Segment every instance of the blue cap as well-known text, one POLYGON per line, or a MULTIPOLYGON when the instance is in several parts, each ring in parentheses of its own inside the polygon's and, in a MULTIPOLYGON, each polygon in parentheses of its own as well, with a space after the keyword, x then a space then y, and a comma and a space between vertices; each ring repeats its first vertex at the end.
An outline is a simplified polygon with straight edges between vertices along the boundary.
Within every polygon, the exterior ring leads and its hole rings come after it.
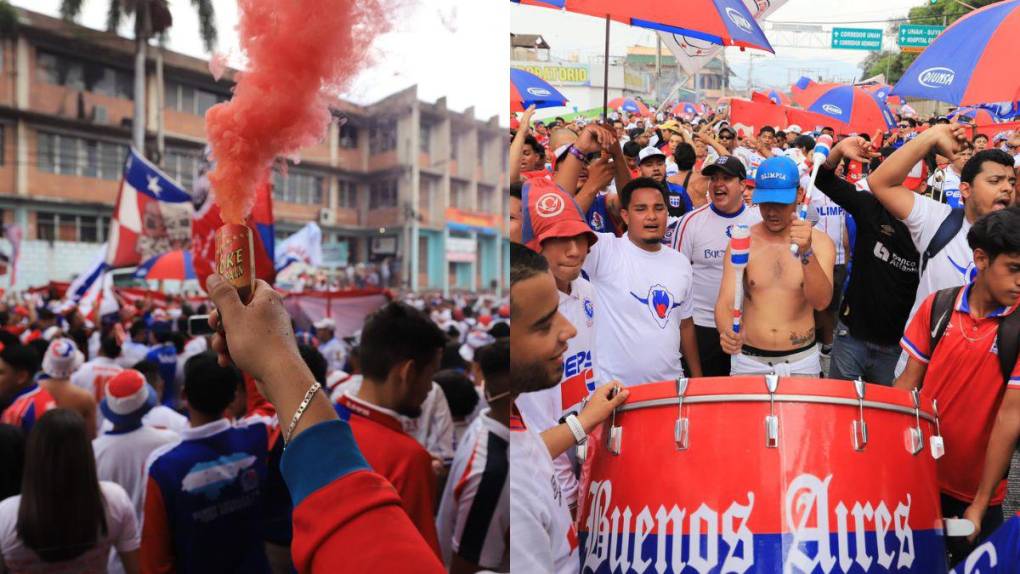
POLYGON ((796 202, 799 183, 799 171, 795 162, 790 158, 783 156, 775 156, 767 159, 760 164, 755 174, 755 187, 752 198, 753 203, 766 203, 792 204, 796 202))

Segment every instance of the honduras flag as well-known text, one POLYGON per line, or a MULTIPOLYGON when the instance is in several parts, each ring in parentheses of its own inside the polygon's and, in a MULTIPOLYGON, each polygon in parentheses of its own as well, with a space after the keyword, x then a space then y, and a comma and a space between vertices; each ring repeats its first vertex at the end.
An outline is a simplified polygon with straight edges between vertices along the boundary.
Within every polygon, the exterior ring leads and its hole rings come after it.
POLYGON ((314 267, 321 266, 322 261, 321 231, 316 223, 310 222, 301 229, 284 240, 276 250, 275 269, 277 273, 294 263, 300 262, 314 267))
POLYGON ((109 247, 105 244, 99 248, 96 256, 90 266, 82 273, 77 276, 68 288, 66 297, 79 306, 79 310, 83 316, 93 321, 104 315, 117 312, 119 308, 119 304, 113 292, 113 276, 108 273, 109 267, 105 260, 109 247))
POLYGON ((131 266, 173 249, 190 247, 192 213, 191 196, 175 181, 150 162, 133 147, 126 157, 117 204, 114 210, 106 262, 112 268, 131 266))

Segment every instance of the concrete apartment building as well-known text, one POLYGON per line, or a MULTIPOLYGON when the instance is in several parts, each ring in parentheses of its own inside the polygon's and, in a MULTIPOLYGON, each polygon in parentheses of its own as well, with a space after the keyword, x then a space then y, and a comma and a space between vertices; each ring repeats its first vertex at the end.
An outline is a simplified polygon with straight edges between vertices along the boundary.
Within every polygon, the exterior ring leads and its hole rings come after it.
MULTIPOLYGON (((346 121, 333 123, 325 141, 302 152, 300 163, 274 176, 274 207, 278 240, 314 220, 322 227, 326 265, 343 268, 349 263, 397 261, 405 285, 421 289, 488 289, 507 285, 503 271, 508 263, 504 219, 507 136, 495 117, 483 122, 474 118, 473 108, 460 113, 447 109, 444 98, 433 104, 420 101, 414 86, 366 106, 336 100, 333 113, 346 121)), ((14 37, 0 38, 0 214, 5 224, 18 223, 24 232, 16 289, 69 278, 85 269, 106 237, 131 133, 134 46, 131 40, 20 9, 20 23, 14 37)), ((150 49, 147 71, 146 151, 150 158, 160 159, 164 170, 190 190, 205 147, 204 112, 230 96, 232 73, 215 82, 206 61, 164 50, 159 57, 150 49), (162 81, 155 61, 162 58, 162 81)), ((0 277, 0 288, 10 283, 0 277)))

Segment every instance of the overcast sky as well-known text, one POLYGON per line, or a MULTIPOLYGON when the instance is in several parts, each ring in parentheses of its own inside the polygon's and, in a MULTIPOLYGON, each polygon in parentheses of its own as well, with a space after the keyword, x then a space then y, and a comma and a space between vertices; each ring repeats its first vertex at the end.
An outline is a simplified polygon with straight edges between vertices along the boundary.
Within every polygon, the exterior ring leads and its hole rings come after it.
MULTIPOLYGON (((508 109, 509 3, 503 0, 401 0, 404 7, 395 19, 392 32, 377 39, 374 52, 375 65, 363 73, 352 85, 348 98, 365 104, 413 84, 418 84, 419 98, 431 102, 445 95, 448 107, 459 112, 474 105, 476 118, 487 119, 508 109)), ((198 18, 189 0, 169 0, 174 21, 170 34, 170 49, 208 60, 198 32, 198 18)), ((219 35, 218 51, 231 55, 239 53, 235 27, 237 23, 237 8, 235 0, 213 0, 219 35)), ((95 28, 103 28, 110 0, 84 0, 84 7, 80 23, 95 28)), ((13 4, 54 16, 59 16, 60 0, 12 0, 13 4)), ((123 33, 130 36, 131 28, 125 25, 123 33)))
MULTIPOLYGON (((727 48, 727 60, 736 75, 733 81, 737 86, 744 87, 748 73, 749 54, 754 54, 753 75, 755 85, 787 88, 803 71, 820 70, 846 77, 860 73, 859 64, 869 52, 852 50, 815 49, 775 46, 776 55, 756 50, 741 51, 737 48, 727 48)), ((516 5, 511 6, 511 31, 515 33, 541 33, 557 55, 577 54, 582 62, 604 50, 605 21, 588 16, 559 12, 548 8, 516 5)), ((824 24, 826 29, 832 25, 860 28, 883 28, 885 19, 905 17, 910 7, 921 4, 926 0, 789 0, 767 19, 771 22, 799 22, 824 24)), ((636 44, 655 46, 655 39, 652 31, 614 23, 611 28, 610 53, 623 56, 627 47, 636 44)), ((886 48, 892 48, 895 39, 886 38, 886 48)), ((765 32, 772 42, 776 42, 774 33, 765 32)))

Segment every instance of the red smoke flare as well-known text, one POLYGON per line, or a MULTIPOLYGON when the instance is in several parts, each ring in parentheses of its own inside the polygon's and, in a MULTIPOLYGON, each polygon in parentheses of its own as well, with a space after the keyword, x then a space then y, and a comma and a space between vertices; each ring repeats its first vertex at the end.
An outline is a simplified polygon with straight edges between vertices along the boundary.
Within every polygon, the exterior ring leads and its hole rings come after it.
POLYGON ((211 107, 206 114, 206 129, 216 166, 209 176, 215 198, 225 223, 243 223, 254 205, 256 186, 269 181, 272 164, 277 158, 294 156, 303 147, 317 143, 325 137, 331 119, 327 91, 343 89, 365 64, 366 54, 376 35, 388 28, 389 23, 380 0, 239 0, 239 40, 247 59, 247 71, 239 73, 232 100, 211 107))

